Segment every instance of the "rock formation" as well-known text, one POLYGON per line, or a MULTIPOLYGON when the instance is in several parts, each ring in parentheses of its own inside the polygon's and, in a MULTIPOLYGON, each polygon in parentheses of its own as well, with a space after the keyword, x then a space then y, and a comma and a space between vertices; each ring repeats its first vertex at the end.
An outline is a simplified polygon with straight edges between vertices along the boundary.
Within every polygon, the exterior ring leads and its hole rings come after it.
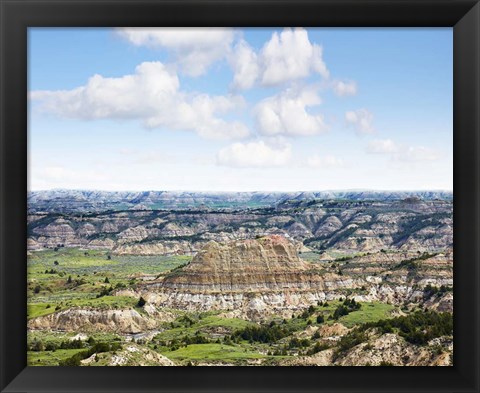
POLYGON ((74 308, 54 313, 49 315, 36 318, 28 321, 28 329, 53 329, 64 331, 83 331, 100 332, 109 331, 133 334, 156 328, 159 323, 152 318, 142 315, 135 310, 102 310, 74 308))
POLYGON ((206 244, 186 267, 173 271, 162 280, 144 285, 143 293, 153 304, 195 311, 216 309, 231 310, 240 310, 240 314, 255 319, 267 314, 278 313, 288 316, 300 308, 325 300, 341 297, 341 293, 335 294, 336 288, 355 288, 362 283, 331 273, 322 274, 311 264, 300 259, 294 243, 279 234, 223 244, 212 241, 206 244), (153 291, 157 296, 150 296, 153 291))
POLYGON ((329 282, 324 277, 317 273, 314 266, 300 259, 294 244, 284 237, 277 235, 273 235, 255 239, 250 239, 223 244, 212 241, 199 251, 190 264, 184 268, 167 276, 163 282, 163 287, 191 293, 201 293, 216 292, 227 293, 268 292, 288 290, 323 290, 328 288, 329 282))

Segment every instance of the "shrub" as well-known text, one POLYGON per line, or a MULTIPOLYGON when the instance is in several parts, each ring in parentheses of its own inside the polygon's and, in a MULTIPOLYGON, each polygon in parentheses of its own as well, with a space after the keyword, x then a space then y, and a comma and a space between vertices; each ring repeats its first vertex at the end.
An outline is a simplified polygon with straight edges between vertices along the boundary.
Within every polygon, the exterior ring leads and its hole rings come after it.
POLYGON ((289 331, 285 327, 277 325, 271 327, 267 325, 262 325, 260 326, 248 326, 243 329, 237 331, 233 333, 232 338, 233 340, 237 337, 247 341, 267 343, 275 342, 289 335, 289 331))
POLYGON ((137 307, 143 307, 146 303, 145 299, 142 297, 140 297, 137 304, 137 307))
POLYGON ((453 334, 453 315, 449 313, 439 313, 432 311, 418 311, 412 314, 387 320, 382 320, 375 322, 362 325, 360 329, 365 330, 369 328, 376 328, 380 330, 380 333, 391 333, 395 329, 399 330, 398 334, 408 342, 415 345, 424 345, 434 338, 453 334))
POLYGON ((109 288, 103 287, 102 288, 100 292, 96 297, 99 298, 101 297, 111 295, 109 294, 113 291, 113 287, 111 285, 109 288))
POLYGON ((315 346, 307 351, 307 355, 312 355, 327 349, 330 347, 327 344, 318 342, 314 345, 315 346))
POLYGON ((336 352, 334 356, 336 359, 340 354, 345 352, 354 347, 364 342, 368 339, 364 331, 363 331, 357 329, 350 332, 346 335, 341 338, 338 344, 336 352))
POLYGON ((58 349, 58 345, 54 343, 50 342, 48 342, 45 346, 45 350, 48 351, 56 351, 54 350, 58 349))
POLYGON ((333 314, 333 319, 337 320, 338 319, 342 316, 348 315, 349 311, 348 308, 342 305, 339 305, 335 310, 333 314))
POLYGON ((45 349, 45 347, 42 341, 38 339, 34 339, 36 340, 33 340, 30 349, 31 351, 35 351, 37 352, 44 351, 45 349))
POLYGON ((306 339, 301 339, 294 337, 289 341, 288 346, 289 349, 298 348, 304 348, 309 346, 310 344, 310 340, 306 339))
POLYGON ((59 366, 81 366, 81 360, 85 359, 91 356, 96 353, 115 351, 119 350, 123 347, 118 343, 98 343, 93 345, 90 349, 83 351, 77 353, 71 357, 59 362, 59 366))

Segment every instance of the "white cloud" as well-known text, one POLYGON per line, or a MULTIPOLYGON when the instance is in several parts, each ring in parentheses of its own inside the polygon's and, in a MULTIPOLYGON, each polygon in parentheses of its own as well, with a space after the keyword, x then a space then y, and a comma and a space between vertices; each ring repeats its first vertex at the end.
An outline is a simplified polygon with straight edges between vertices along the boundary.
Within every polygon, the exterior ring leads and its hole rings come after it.
POLYGON ((421 146, 408 146, 396 155, 395 154, 395 159, 400 160, 398 161, 412 162, 433 161, 438 160, 439 156, 437 152, 433 149, 421 146))
POLYGON ((320 104, 321 100, 315 89, 311 88, 298 89, 294 88, 290 88, 274 96, 266 98, 257 104, 254 111, 258 130, 261 134, 271 136, 277 135, 292 136, 303 136, 314 135, 326 131, 327 127, 324 122, 323 116, 319 114, 314 115, 307 112, 308 107, 316 106, 320 104))
POLYGON ((292 155, 291 150, 291 146, 288 144, 278 144, 275 146, 271 146, 263 141, 255 141, 257 142, 235 143, 227 147, 220 150, 217 155, 217 164, 222 166, 239 167, 243 168, 252 167, 276 167, 286 165, 290 160, 292 155))
POLYGON ((120 28, 116 30, 120 36, 136 46, 146 46, 152 48, 164 48, 173 52, 177 63, 186 74, 193 76, 198 76, 204 74, 211 65, 215 62, 223 59, 230 50, 234 37, 234 30, 230 28, 201 28, 197 27, 187 28, 166 28, 120 28))
POLYGON ((107 78, 99 75, 95 75, 89 79, 86 85, 72 90, 60 91, 35 91, 30 94, 31 99, 39 101, 42 109, 48 112, 64 117, 87 120, 98 119, 140 119, 147 128, 162 128, 193 131, 205 138, 223 139, 242 138, 248 135, 249 131, 245 125, 238 121, 226 121, 217 115, 234 109, 244 104, 243 98, 238 96, 210 96, 206 94, 187 93, 180 90, 178 77, 175 72, 159 62, 145 62, 136 67, 135 73, 117 78, 107 78))
POLYGON ((347 111, 345 114, 345 119, 348 125, 352 126, 359 134, 371 134, 375 132, 375 130, 372 124, 373 120, 373 114, 366 109, 361 109, 354 111, 347 111))
POLYGON ((319 45, 310 43, 307 31, 301 28, 292 29, 286 28, 279 35, 276 31, 262 49, 261 54, 261 60, 263 64, 263 70, 260 82, 264 85, 274 85, 288 81, 308 77, 311 72, 315 72, 327 78, 329 73, 322 57, 322 49, 319 45))
POLYGON ((244 90, 253 87, 260 73, 260 66, 258 62, 258 56, 246 41, 241 40, 235 47, 229 59, 230 64, 234 73, 233 83, 232 84, 235 89, 240 89, 244 90))
POLYGON ((341 168, 345 167, 345 163, 343 159, 336 157, 332 155, 328 155, 324 156, 315 155, 307 158, 306 165, 312 168, 324 169, 341 168))
POLYGON ((386 139, 384 140, 374 140, 369 143, 366 149, 367 153, 376 154, 382 154, 390 156, 392 161, 401 162, 407 162, 412 163, 417 162, 434 161, 439 159, 439 155, 436 150, 422 146, 409 146, 396 143, 390 139, 386 139))
POLYGON ((333 90, 336 95, 341 97, 348 96, 352 96, 357 94, 357 86, 356 82, 352 81, 342 81, 338 80, 333 82, 332 81, 332 86, 333 90))
POLYGON ((383 140, 377 139, 370 142, 367 147, 367 152, 373 154, 383 154, 394 153, 398 151, 399 147, 395 142, 390 139, 385 139, 383 140))
POLYGON ((239 89, 247 89, 253 87, 258 82, 264 86, 272 86, 308 77, 312 73, 317 73, 326 79, 330 75, 322 56, 322 49, 319 45, 310 43, 307 31, 301 28, 292 29, 286 28, 280 33, 274 32, 271 38, 258 53, 243 40, 236 45, 230 57, 230 63, 234 73, 233 86, 239 89))

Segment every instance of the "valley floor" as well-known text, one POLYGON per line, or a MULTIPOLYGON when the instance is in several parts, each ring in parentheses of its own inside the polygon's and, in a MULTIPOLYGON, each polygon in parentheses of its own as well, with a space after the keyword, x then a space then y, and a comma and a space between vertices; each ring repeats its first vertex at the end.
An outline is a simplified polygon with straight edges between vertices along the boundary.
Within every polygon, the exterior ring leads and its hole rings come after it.
POLYGON ((306 252, 300 256, 311 263, 321 272, 339 274, 346 280, 356 280, 363 285, 326 292, 321 300, 316 300, 308 305, 300 304, 279 312, 266 313, 263 317, 253 319, 235 309, 220 309, 190 312, 157 304, 148 289, 189 262, 193 257, 184 255, 164 256, 144 256, 114 255, 108 250, 89 250, 59 247, 54 249, 31 252, 28 258, 28 364, 34 366, 75 365, 87 366, 142 365, 146 366, 259 365, 377 366, 452 365, 453 331, 451 265, 445 262, 444 253, 417 253, 413 256, 391 251, 374 254, 357 254, 324 261, 317 252, 306 252))

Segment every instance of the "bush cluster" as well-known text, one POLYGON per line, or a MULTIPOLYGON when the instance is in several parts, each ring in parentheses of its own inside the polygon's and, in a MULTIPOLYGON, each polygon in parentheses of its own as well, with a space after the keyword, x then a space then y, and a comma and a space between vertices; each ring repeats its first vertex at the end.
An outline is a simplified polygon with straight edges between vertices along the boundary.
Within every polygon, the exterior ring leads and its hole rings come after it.
POLYGON ((289 335, 289 331, 284 327, 277 325, 272 326, 264 325, 259 326, 248 326, 243 329, 237 331, 232 334, 232 338, 235 342, 236 337, 241 339, 253 342, 272 343, 277 341, 289 335))
POLYGON ((443 285, 439 288, 431 285, 432 284, 428 284, 424 289, 424 293, 423 295, 424 299, 427 299, 435 295, 439 297, 443 295, 444 293, 453 291, 453 289, 454 288, 443 285))
POLYGON ((332 316, 332 319, 337 320, 342 316, 348 315, 350 312, 359 310, 361 308, 361 304, 357 302, 356 303, 354 299, 345 299, 342 305, 338 306, 335 310, 332 316))
POLYGON ((439 313, 432 311, 422 312, 424 311, 418 311, 412 314, 387 320, 383 320, 376 322, 364 324, 359 328, 364 331, 369 328, 375 328, 379 329, 381 333, 390 333, 397 329, 400 335, 409 343, 417 345, 424 345, 434 338, 449 335, 453 335, 453 315, 449 313, 439 313))
POLYGON ((114 351, 122 349, 121 343, 117 343, 96 343, 90 348, 86 350, 77 353, 71 357, 59 362, 59 366, 80 366, 82 360, 86 359, 96 353, 100 353, 114 351))

